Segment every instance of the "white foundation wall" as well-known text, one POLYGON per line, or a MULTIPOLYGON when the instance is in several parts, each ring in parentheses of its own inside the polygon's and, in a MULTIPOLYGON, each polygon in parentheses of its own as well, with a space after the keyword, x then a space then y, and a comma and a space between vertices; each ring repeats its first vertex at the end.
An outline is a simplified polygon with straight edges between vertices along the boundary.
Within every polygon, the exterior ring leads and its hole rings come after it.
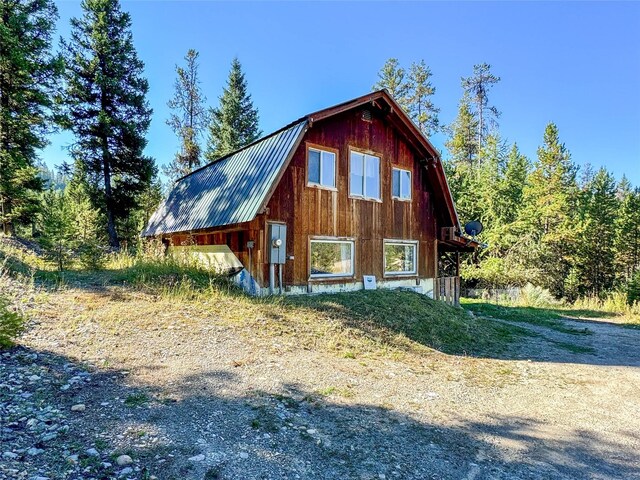
MULTIPOLYGON (((364 290, 364 283, 361 281, 351 281, 353 282, 330 283, 312 282, 305 286, 285 286, 283 294, 288 295, 314 294, 347 292, 364 290)), ((425 279, 376 279, 376 285, 377 289, 404 289, 414 291, 426 295, 431 298, 434 298, 434 278, 427 278, 425 279)), ((244 270, 244 275, 236 275, 243 279, 237 278, 238 283, 249 295, 266 296, 270 294, 269 287, 260 287, 256 281, 252 278, 248 278, 248 274, 244 270)), ((280 291, 277 285, 273 294, 279 294, 280 291)))

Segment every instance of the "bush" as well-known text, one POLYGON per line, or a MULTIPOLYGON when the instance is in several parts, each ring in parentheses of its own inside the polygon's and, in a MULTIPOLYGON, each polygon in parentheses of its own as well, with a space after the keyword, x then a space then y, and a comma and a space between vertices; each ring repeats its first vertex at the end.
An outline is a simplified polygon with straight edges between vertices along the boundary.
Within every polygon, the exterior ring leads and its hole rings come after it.
POLYGON ((626 300, 628 305, 631 306, 635 304, 640 304, 640 271, 638 271, 631 279, 627 286, 626 293, 626 300))
POLYGON ((0 348, 7 348, 13 345, 13 340, 19 336, 25 330, 25 319, 20 313, 11 309, 9 300, 6 297, 0 296, 0 348))
POLYGON ((106 260, 105 248, 95 241, 88 241, 83 243, 78 247, 77 252, 78 260, 83 268, 91 270, 100 270, 104 268, 106 260))
POLYGON ((522 306, 540 308, 557 306, 559 303, 548 290, 538 286, 535 286, 528 282, 521 290, 518 300, 518 304, 522 306))

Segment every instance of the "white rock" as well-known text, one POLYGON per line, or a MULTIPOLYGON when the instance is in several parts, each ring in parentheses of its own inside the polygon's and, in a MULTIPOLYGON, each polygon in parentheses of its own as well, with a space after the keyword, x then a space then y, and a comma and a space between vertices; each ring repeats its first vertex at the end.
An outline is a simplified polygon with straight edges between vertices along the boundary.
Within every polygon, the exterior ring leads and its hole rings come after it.
POLYGON ((41 376, 40 378, 38 375, 32 375, 28 377, 28 380, 34 382, 40 380, 41 376))
POLYGON ((86 453, 87 455, 96 457, 100 455, 98 451, 94 448, 90 448, 86 450, 86 453))
POLYGON ((250 455, 246 452, 240 452, 239 456, 243 459, 247 459, 249 456, 250 455))
POLYGON ((40 454, 44 452, 44 450, 38 448, 32 447, 27 450, 27 454, 31 456, 35 456, 40 454))
POLYGON ((69 455, 66 459, 68 462, 74 464, 78 462, 79 456, 77 455, 69 455))
POLYGON ((133 469, 130 467, 126 467, 119 472, 119 476, 124 476, 129 474, 133 472, 133 469))
POLYGON ((317 433, 317 430, 315 429, 307 429, 306 432, 311 435, 317 433))
POLYGON ((3 453, 3 457, 6 458, 10 459, 14 459, 18 457, 18 454, 17 454, 13 452, 7 451, 3 453))
POLYGON ((204 454, 201 454, 190 457, 188 460, 190 461, 197 462, 203 461, 205 459, 205 455, 204 454))
POLYGON ((121 455, 117 457, 116 462, 119 466, 123 466, 126 465, 131 464, 133 460, 132 459, 129 455, 121 455))
POLYGON ((71 411, 82 412, 86 410, 86 406, 83 404, 76 404, 71 407, 71 411))

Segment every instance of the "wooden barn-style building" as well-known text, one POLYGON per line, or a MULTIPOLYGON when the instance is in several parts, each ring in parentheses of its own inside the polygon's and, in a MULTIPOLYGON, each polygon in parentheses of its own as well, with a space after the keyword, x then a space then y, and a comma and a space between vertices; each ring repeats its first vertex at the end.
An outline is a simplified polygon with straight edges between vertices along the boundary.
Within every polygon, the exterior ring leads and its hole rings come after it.
POLYGON ((477 248, 478 243, 463 236, 453 201, 438 152, 386 91, 381 90, 308 115, 242 149, 219 159, 178 180, 166 199, 152 216, 141 236, 159 238, 173 249, 188 248, 228 268, 238 267, 237 279, 247 290, 256 294, 329 292, 370 288, 409 288, 456 304, 459 299, 458 252, 477 248))

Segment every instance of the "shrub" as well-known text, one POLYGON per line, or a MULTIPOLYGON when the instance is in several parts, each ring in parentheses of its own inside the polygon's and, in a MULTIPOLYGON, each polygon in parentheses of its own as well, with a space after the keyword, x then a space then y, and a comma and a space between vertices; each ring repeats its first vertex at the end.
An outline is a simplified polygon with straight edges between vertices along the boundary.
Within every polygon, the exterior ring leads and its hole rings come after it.
POLYGON ((626 301, 629 306, 633 306, 635 304, 640 304, 640 270, 632 277, 627 286, 626 293, 626 301))
POLYGON ((554 297, 548 290, 538 286, 534 286, 530 282, 521 289, 518 304, 522 306, 533 307, 544 307, 557 306, 559 302, 554 297))
POLYGON ((20 313, 11 309, 9 300, 6 297, 0 296, 0 348, 7 348, 13 345, 13 340, 19 336, 25 330, 25 319, 20 313))
POLYGON ((83 268, 91 270, 100 270, 104 268, 106 261, 105 248, 96 241, 89 240, 79 245, 77 251, 78 259, 83 268))

